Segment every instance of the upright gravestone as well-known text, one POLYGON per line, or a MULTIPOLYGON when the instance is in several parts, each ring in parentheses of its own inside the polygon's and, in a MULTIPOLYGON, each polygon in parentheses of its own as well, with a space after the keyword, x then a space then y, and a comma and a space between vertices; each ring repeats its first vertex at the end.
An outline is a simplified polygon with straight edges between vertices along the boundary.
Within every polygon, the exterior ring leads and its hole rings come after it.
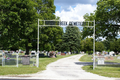
POLYGON ((118 56, 117 59, 120 59, 120 56, 118 56))
POLYGON ((22 64, 25 65, 30 65, 30 56, 22 56, 22 64))
POLYGON ((98 65, 104 65, 104 57, 98 57, 98 65))
POLYGON ((2 51, 0 51, 0 64, 2 64, 2 51))

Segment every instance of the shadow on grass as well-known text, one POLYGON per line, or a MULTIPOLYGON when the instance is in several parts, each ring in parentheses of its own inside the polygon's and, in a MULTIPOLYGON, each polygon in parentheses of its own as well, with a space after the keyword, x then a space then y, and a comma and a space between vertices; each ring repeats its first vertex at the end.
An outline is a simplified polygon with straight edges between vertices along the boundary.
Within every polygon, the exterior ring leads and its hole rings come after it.
POLYGON ((49 56, 39 56, 39 58, 49 58, 49 56))
POLYGON ((113 65, 99 65, 97 66, 104 67, 120 67, 120 64, 116 65, 117 64, 113 65))
POLYGON ((80 65, 87 66, 88 65, 92 65, 94 63, 92 62, 75 62, 75 64, 80 65))

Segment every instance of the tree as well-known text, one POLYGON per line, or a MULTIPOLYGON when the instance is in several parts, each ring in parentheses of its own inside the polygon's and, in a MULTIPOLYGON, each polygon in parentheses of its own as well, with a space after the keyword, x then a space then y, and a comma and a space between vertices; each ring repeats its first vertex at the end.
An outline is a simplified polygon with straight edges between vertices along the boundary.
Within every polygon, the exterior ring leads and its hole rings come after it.
POLYGON ((81 46, 80 49, 82 51, 86 51, 85 47, 86 43, 85 39, 83 40, 81 40, 80 45, 81 46))
POLYGON ((95 47, 96 51, 98 51, 102 52, 104 49, 104 44, 101 42, 96 42, 95 47))
POLYGON ((110 50, 115 52, 117 52, 115 53, 120 52, 120 39, 116 39, 118 40, 110 41, 110 50))
MULTIPOLYGON (((50 51, 51 50, 55 50, 56 44, 60 42, 61 40, 62 42, 61 38, 63 34, 63 29, 61 27, 57 26, 53 27, 54 26, 49 26, 45 27, 41 27, 40 30, 40 44, 39 42, 40 46, 40 50, 43 51, 41 50, 46 50, 50 51)), ((37 3, 40 5, 36 8, 37 10, 39 15, 39 19, 44 20, 54 20, 52 19, 56 20, 59 20, 59 17, 56 17, 54 13, 55 13, 55 8, 56 8, 54 4, 54 0, 37 0, 37 3)))
POLYGON ((87 38, 81 41, 81 51, 88 51, 90 54, 90 51, 93 51, 93 38, 87 38))
POLYGON ((66 27, 66 30, 64 34, 63 33, 62 41, 59 45, 59 46, 62 52, 63 51, 71 51, 69 52, 75 51, 79 51, 80 49, 80 33, 79 28, 71 25, 70 25, 66 27))
MULTIPOLYGON (((55 14, 54 16, 55 11, 54 0, 17 0, 10 0, 12 1, 5 0, 1 0, 0 3, 0 19, 1 19, 0 23, 0 28, 1 34, 0 41, 3 42, 1 46, 3 46, 2 49, 18 49, 20 48, 25 49, 27 54, 28 54, 30 49, 36 49, 37 39, 37 20, 38 18, 44 20, 48 20, 55 19, 55 14)), ((40 29, 40 49, 43 50, 48 50, 55 49, 55 45, 59 42, 63 32, 61 27, 43 27, 41 28, 40 29)))
POLYGON ((118 45, 116 40, 112 41, 110 43, 110 50, 116 52, 117 52, 117 49, 118 45))
POLYGON ((101 42, 104 44, 104 49, 106 50, 110 50, 110 42, 112 41, 105 40, 101 42))
MULTIPOLYGON (((120 6, 120 1, 118 0, 99 0, 97 3, 97 9, 98 10, 94 11, 94 15, 92 12, 89 16, 89 14, 85 14, 84 17, 84 18, 86 21, 89 20, 94 20, 96 21, 95 25, 96 23, 96 29, 95 27, 96 31, 96 38, 102 37, 108 39, 106 40, 116 39, 117 35, 118 37, 118 32, 120 28, 120 25, 117 24, 120 23, 120 14, 119 16, 120 12, 120 9, 119 4, 120 6)), ((85 30, 84 31, 86 35, 84 36, 91 35, 94 33, 90 32, 88 33, 87 31, 89 30, 87 29, 85 30)))
MULTIPOLYGON (((83 31, 82 35, 83 35, 82 39, 84 39, 89 36, 93 36, 93 28, 91 27, 83 27, 83 31)), ((90 13, 90 16, 87 12, 83 17, 84 17, 85 21, 94 21, 95 19, 95 14, 94 13, 90 13)))
POLYGON ((118 39, 117 42, 117 51, 120 52, 120 39, 118 39))
POLYGON ((39 15, 39 19, 46 20, 51 20, 56 18, 55 14, 54 16, 55 11, 55 7, 56 8, 54 4, 54 0, 34 0, 37 1, 38 5, 38 7, 36 7, 37 11, 39 15))
POLYGON ((41 28, 40 39, 40 50, 46 50, 50 51, 50 50, 54 50, 57 48, 55 48, 57 43, 61 42, 63 40, 61 39, 63 34, 63 29, 61 27, 55 26, 57 27, 47 27, 41 28), (48 48, 49 46, 49 49, 48 48))
POLYGON ((36 32, 36 28, 35 23, 38 16, 36 12, 38 11, 33 7, 36 7, 37 3, 32 0, 10 0, 12 1, 5 0, 1 0, 0 3, 1 4, 0 9, 1 21, 2 25, 0 31, 2 31, 0 39, 3 43, 4 44, 2 44, 4 48, 2 49, 6 49, 16 47, 16 49, 19 49, 19 47, 25 45, 27 55, 29 52, 29 48, 33 45, 31 45, 33 40, 37 37, 36 36, 34 33, 36 32))
POLYGON ((119 16, 120 12, 120 8, 119 4, 120 6, 120 1, 118 0, 99 0, 97 3, 97 9, 95 15, 96 13, 96 19, 97 23, 96 21, 97 29, 98 27, 99 31, 102 31, 98 34, 100 34, 104 37, 106 37, 106 39, 115 39, 118 34, 119 27, 118 23, 120 22, 120 14, 119 16))

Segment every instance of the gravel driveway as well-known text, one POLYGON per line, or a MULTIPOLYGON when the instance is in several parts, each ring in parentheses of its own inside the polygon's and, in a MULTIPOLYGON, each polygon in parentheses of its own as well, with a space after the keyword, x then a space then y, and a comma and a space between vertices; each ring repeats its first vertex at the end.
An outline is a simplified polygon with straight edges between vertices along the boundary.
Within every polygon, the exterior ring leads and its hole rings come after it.
MULTIPOLYGON (((79 58, 84 55, 80 54, 79 55, 75 55, 70 57, 64 58, 49 64, 49 66, 48 64, 45 71, 44 69, 44 71, 33 74, 20 75, 19 77, 13 77, 11 78, 23 79, 58 79, 56 80, 61 79, 66 79, 64 80, 71 79, 98 79, 102 80, 100 79, 104 80, 102 79, 109 80, 115 80, 115 78, 110 78, 101 76, 87 72, 86 72, 80 68, 84 65, 81 65, 75 64, 79 62, 79 58)), ((11 77, 0 77, 1 78, 9 78, 11 77)))

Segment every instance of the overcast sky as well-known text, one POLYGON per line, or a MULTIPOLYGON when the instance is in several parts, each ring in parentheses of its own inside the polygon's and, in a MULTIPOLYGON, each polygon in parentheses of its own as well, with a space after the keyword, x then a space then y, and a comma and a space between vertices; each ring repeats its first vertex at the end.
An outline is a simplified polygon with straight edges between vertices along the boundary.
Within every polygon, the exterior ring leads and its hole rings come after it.
POLYGON ((54 3, 56 7, 56 10, 55 15, 60 17, 61 20, 76 20, 83 21, 84 20, 83 17, 86 13, 91 13, 95 10, 96 10, 97 5, 96 4, 98 0, 54 0, 54 3))

